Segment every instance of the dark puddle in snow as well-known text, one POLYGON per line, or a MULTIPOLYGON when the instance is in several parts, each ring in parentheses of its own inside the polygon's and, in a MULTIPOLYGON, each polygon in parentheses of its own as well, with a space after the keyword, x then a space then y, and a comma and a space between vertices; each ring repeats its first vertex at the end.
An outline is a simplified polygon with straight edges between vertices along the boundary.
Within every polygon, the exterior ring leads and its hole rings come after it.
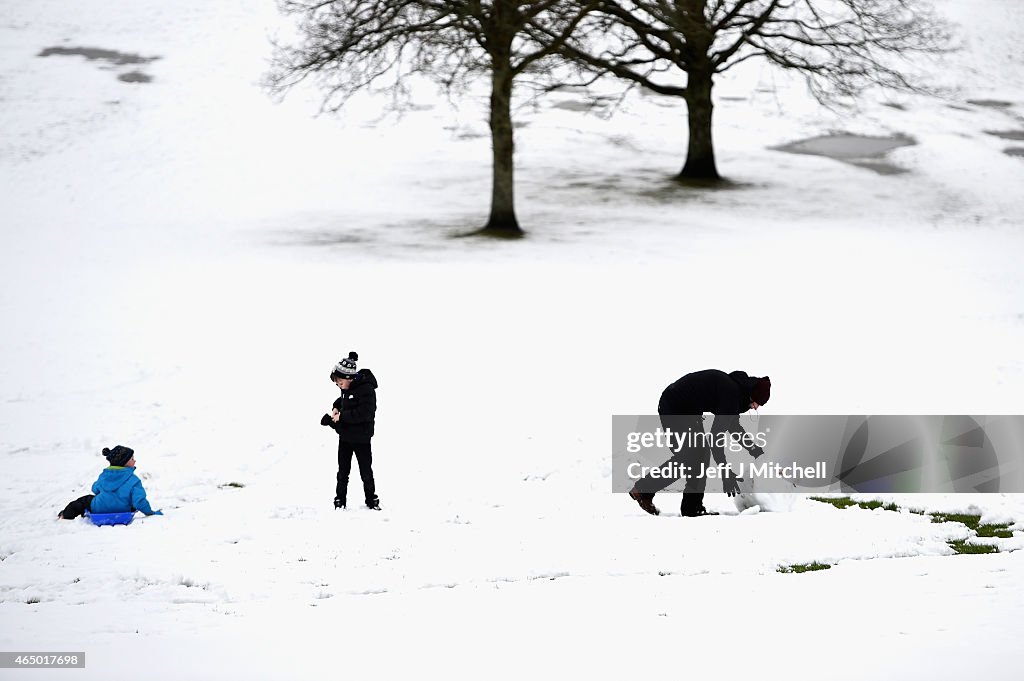
POLYGON ((126 73, 118 75, 118 79, 124 82, 137 83, 148 83, 153 81, 152 77, 144 73, 136 71, 126 73))
POLYGON ((566 100, 552 104, 551 108, 576 112, 587 113, 596 110, 603 110, 612 104, 616 98, 605 96, 593 96, 589 98, 580 100, 566 100))
POLYGON ((1012 107, 1013 103, 1008 101, 988 99, 972 99, 967 101, 968 104, 989 108, 1002 109, 1012 107))
POLYGON ((76 47, 50 47, 43 50, 36 56, 40 57, 57 56, 81 56, 91 61, 105 61, 115 65, 144 64, 155 60, 160 57, 143 57, 139 55, 98 48, 76 47))
POLYGON ((840 133, 809 138, 770 148, 789 153, 823 156, 868 169, 883 175, 896 175, 908 171, 885 160, 885 155, 896 148, 915 145, 916 141, 911 137, 903 135, 896 135, 885 137, 878 137, 840 133))
POLYGON ((350 244, 363 244, 372 242, 373 238, 371 235, 352 232, 346 232, 308 231, 300 234, 288 233, 291 243, 308 246, 332 246, 350 244))
MULTIPOLYGON (((38 52, 37 57, 64 56, 82 57, 89 61, 96 61, 105 62, 114 67, 147 64, 160 58, 159 56, 145 57, 140 55, 99 48, 87 47, 48 47, 38 52)), ((135 70, 119 74, 118 79, 124 82, 135 83, 149 83, 154 79, 146 73, 135 70)))
POLYGON ((1015 141, 1024 141, 1024 130, 1017 130, 997 131, 985 130, 986 134, 1005 139, 1015 141))

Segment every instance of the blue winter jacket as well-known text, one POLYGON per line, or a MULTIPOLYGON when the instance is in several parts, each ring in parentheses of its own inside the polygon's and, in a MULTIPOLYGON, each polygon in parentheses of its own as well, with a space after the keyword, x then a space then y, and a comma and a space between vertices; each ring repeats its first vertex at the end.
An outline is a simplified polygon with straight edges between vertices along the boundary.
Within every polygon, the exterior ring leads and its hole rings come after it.
POLYGON ((151 516, 154 512, 146 498, 146 494, 140 479, 135 475, 135 468, 111 466, 104 469, 97 480, 92 486, 92 492, 95 496, 91 502, 90 509, 92 513, 113 513, 137 510, 151 516))

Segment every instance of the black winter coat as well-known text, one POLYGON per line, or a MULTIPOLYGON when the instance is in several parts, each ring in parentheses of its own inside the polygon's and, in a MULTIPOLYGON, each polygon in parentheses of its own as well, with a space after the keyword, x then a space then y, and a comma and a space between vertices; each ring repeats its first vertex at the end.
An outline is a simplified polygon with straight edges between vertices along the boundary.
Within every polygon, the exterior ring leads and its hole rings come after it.
MULTIPOLYGON (((659 403, 658 412, 662 415, 696 415, 711 413, 716 415, 711 429, 712 433, 744 433, 738 415, 750 410, 751 394, 758 380, 741 371, 734 371, 728 374, 720 370, 710 369, 687 374, 664 389, 659 403)), ((712 452, 716 461, 723 464, 725 456, 721 448, 713 447, 712 452)), ((757 456, 764 453, 756 447, 750 454, 757 456)))
POLYGON ((750 395, 758 379, 749 377, 745 372, 739 371, 728 373, 714 369, 710 369, 687 374, 670 385, 663 391, 658 408, 659 414, 695 415, 706 413, 718 415, 739 415, 749 410, 751 399, 750 395))
POLYGON ((338 422, 329 424, 337 431, 342 442, 359 443, 368 443, 374 434, 377 380, 369 369, 361 369, 350 385, 333 404, 334 408, 338 409, 341 415, 338 422))

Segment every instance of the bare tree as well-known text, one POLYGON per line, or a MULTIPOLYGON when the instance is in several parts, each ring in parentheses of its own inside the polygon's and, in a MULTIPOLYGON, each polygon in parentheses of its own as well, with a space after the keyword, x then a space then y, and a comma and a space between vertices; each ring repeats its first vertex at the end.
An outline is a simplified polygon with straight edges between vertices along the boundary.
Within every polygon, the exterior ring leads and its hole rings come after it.
MULTIPOLYGON (((613 75, 661 94, 684 98, 687 107, 689 133, 687 157, 679 178, 716 180, 720 178, 715 161, 712 133, 712 89, 716 76, 747 60, 761 58, 778 67, 802 73, 817 101, 828 104, 840 102, 869 86, 918 90, 906 75, 905 59, 913 54, 943 52, 950 43, 943 24, 918 0, 600 0, 591 19, 601 25, 602 42, 575 38, 563 42, 561 53, 597 77, 613 75), (683 85, 668 80, 666 74, 676 70, 687 76, 683 85)), ((577 36, 595 36, 593 30, 577 32, 577 36)))
POLYGON ((361 90, 401 93, 409 76, 424 73, 449 90, 463 87, 474 77, 489 76, 491 85, 489 122, 493 149, 491 210, 482 232, 502 236, 521 236, 514 205, 514 145, 511 109, 514 82, 523 72, 542 72, 554 62, 553 57, 587 14, 594 2, 549 0, 279 0, 283 13, 298 17, 300 38, 297 45, 278 45, 267 80, 272 91, 281 95, 299 82, 313 76, 324 89, 323 110, 338 111, 352 94, 361 90))

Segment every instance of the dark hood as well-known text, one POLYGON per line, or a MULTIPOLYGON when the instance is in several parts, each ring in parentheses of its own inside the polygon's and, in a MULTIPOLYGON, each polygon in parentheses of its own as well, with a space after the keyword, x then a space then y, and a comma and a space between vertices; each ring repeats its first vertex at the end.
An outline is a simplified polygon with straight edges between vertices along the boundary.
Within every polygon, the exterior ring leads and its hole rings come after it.
POLYGON ((353 380, 353 386, 361 382, 365 382, 375 389, 378 388, 378 383, 372 372, 368 369, 362 369, 357 372, 356 376, 353 380))

